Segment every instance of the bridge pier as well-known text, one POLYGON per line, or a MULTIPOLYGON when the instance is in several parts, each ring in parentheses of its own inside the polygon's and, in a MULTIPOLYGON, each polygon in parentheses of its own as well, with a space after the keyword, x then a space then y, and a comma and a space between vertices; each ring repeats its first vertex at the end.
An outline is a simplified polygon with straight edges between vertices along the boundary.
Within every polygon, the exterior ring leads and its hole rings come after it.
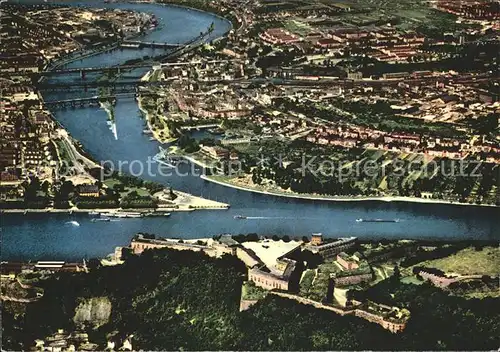
POLYGON ((80 77, 83 81, 85 79, 86 73, 84 70, 80 70, 80 77))

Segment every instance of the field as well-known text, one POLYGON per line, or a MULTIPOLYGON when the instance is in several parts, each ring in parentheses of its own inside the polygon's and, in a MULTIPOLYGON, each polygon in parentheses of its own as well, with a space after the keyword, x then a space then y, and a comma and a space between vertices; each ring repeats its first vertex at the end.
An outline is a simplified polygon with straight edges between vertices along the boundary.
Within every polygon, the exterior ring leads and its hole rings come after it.
POLYGON ((423 262, 420 265, 439 269, 447 273, 455 273, 463 275, 481 275, 498 276, 500 272, 500 249, 493 247, 486 247, 479 251, 478 251, 473 248, 467 248, 460 251, 453 255, 444 258, 423 262))

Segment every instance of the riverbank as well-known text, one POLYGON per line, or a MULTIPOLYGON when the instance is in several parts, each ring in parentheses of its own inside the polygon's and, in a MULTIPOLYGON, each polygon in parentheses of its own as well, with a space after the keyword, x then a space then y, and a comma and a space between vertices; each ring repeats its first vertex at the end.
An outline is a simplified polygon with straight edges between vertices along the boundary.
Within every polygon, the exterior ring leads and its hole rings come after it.
POLYGON ((131 209, 115 208, 99 208, 81 209, 77 208, 63 209, 52 208, 32 209, 24 209, 20 208, 12 209, 0 209, 0 214, 68 214, 76 214, 105 213, 117 213, 115 214, 132 212, 160 214, 167 212, 188 212, 198 210, 225 210, 229 209, 230 205, 226 203, 219 202, 191 195, 187 193, 176 191, 179 200, 174 200, 171 205, 162 205, 157 208, 135 208, 131 209))
POLYGON ((453 205, 482 207, 495 208, 499 208, 499 206, 487 204, 471 204, 435 199, 411 197, 392 196, 370 197, 346 197, 324 196, 312 194, 306 194, 278 192, 266 190, 260 190, 255 188, 247 187, 216 179, 217 176, 213 176, 201 175, 200 178, 206 181, 220 185, 244 191, 280 197, 307 200, 316 200, 334 202, 364 202, 368 201, 391 202, 423 203, 426 204, 438 204, 453 205))
POLYGON ((82 60, 94 56, 110 51, 114 50, 119 48, 119 43, 118 41, 110 45, 108 44, 101 47, 94 48, 90 50, 83 50, 72 52, 80 55, 74 57, 60 58, 53 63, 51 63, 43 70, 48 70, 48 71, 56 69, 60 67, 71 63, 75 61, 82 60))
POLYGON ((51 207, 43 208, 6 208, 0 209, 0 213, 11 214, 26 214, 30 213, 45 214, 101 213, 122 214, 137 212, 149 216, 160 216, 166 212, 182 212, 198 210, 229 210, 230 204, 207 199, 184 192, 165 188, 165 189, 156 192, 151 196, 158 201, 158 205, 154 207, 135 208, 131 207, 123 208, 124 207, 104 208, 79 208, 75 206, 68 208, 55 208, 51 207))
POLYGON ((187 193, 179 191, 173 191, 177 196, 173 203, 182 208, 187 207, 190 209, 218 209, 223 210, 227 209, 231 206, 226 203, 211 200, 200 197, 187 193))
POLYGON ((213 165, 210 165, 205 162, 198 159, 188 154, 184 154, 184 153, 178 151, 180 149, 176 149, 175 148, 176 152, 173 153, 179 153, 175 155, 177 155, 183 158, 191 163, 196 165, 204 169, 210 169, 214 167, 213 165))

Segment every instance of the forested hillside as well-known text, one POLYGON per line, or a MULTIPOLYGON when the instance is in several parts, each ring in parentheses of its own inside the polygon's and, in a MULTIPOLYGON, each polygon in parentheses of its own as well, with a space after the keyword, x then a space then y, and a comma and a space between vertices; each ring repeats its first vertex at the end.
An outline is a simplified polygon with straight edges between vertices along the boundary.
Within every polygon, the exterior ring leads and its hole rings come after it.
POLYGON ((22 315, 18 303, 5 302, 2 306, 3 320, 3 349, 25 349, 34 346, 34 340, 44 338, 62 328, 68 331, 87 331, 91 340, 104 348, 107 340, 122 340, 133 333, 132 344, 134 349, 155 350, 281 350, 438 349, 497 349, 500 334, 498 320, 498 299, 483 301, 451 297, 428 285, 406 285, 390 279, 376 286, 367 293, 371 298, 407 306, 412 312, 412 317, 404 334, 394 335, 379 326, 354 317, 345 317, 270 295, 245 312, 239 312, 241 285, 246 276, 244 265, 234 257, 226 256, 220 259, 213 259, 199 253, 164 249, 153 251, 147 251, 139 257, 130 257, 124 265, 113 267, 103 267, 86 274, 60 274, 43 281, 44 295, 38 302, 29 304, 22 315))

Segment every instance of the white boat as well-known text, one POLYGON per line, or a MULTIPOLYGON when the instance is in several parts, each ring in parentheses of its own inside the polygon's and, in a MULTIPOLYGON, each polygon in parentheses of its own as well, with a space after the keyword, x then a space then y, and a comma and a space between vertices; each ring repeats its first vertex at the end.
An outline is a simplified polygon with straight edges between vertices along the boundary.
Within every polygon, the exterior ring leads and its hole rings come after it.
POLYGON ((66 223, 66 224, 71 225, 77 227, 81 225, 76 221, 69 221, 67 222, 66 223))
POLYGON ((160 212, 150 212, 143 215, 146 217, 167 217, 171 215, 170 213, 160 212))
POLYGON ((107 217, 126 218, 139 218, 143 216, 142 213, 136 212, 110 212, 108 213, 101 213, 101 216, 107 217))
POLYGON ((107 217, 103 217, 105 218, 95 218, 91 219, 91 222, 110 222, 111 219, 107 217))
POLYGON ((356 222, 363 222, 372 223, 370 222, 379 223, 397 223, 401 220, 397 219, 382 219, 378 218, 376 219, 356 219, 356 222))
POLYGON ((139 218, 143 216, 143 215, 139 213, 137 214, 125 214, 125 217, 128 218, 139 218))

